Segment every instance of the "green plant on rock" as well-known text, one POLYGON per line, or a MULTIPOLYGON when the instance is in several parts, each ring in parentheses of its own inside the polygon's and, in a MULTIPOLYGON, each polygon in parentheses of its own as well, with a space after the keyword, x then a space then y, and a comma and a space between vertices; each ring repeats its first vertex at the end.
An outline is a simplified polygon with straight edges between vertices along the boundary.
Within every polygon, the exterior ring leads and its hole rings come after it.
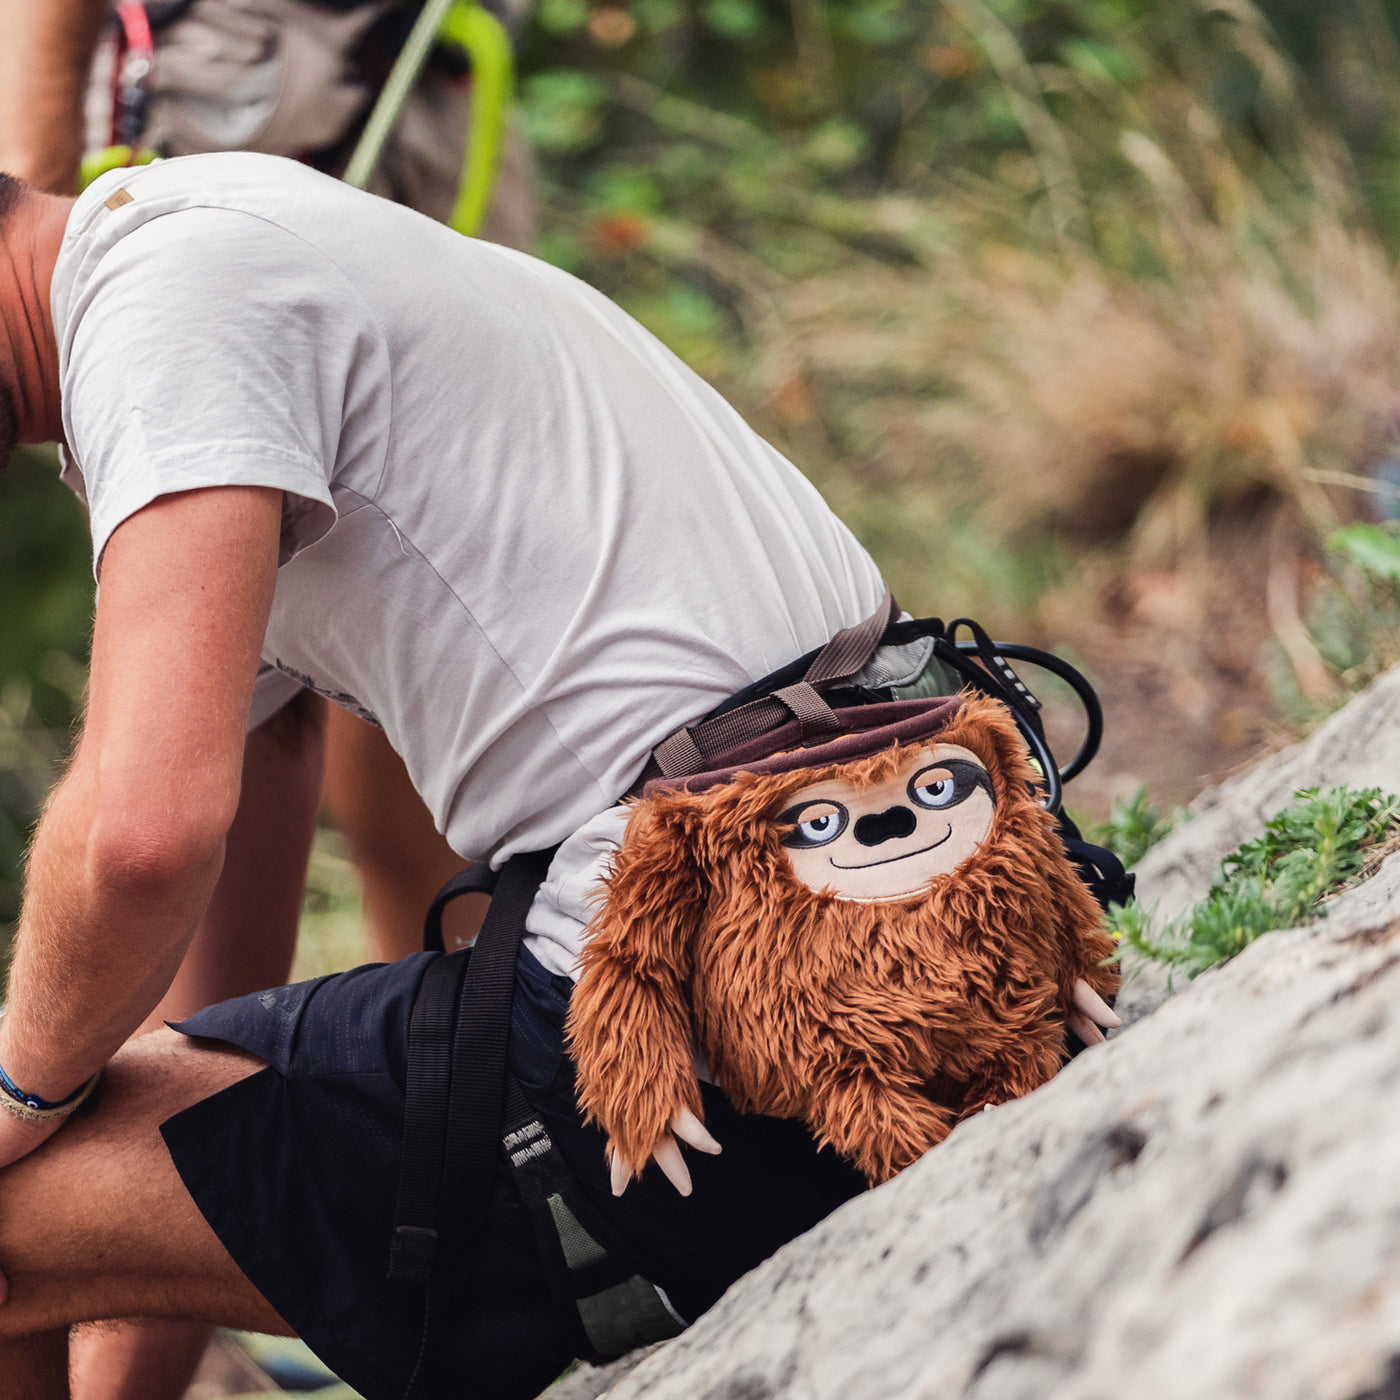
POLYGON ((1324 792, 1316 788, 1298 790, 1293 804, 1268 821, 1263 834, 1226 857, 1206 898, 1185 918, 1173 921, 1154 937, 1149 916, 1140 905, 1113 906, 1106 917, 1110 930, 1125 946, 1190 978, 1233 957, 1262 934, 1305 922, 1325 899, 1368 875, 1389 852, 1400 848, 1400 798, 1375 788, 1361 790, 1339 787, 1324 792))
POLYGON ((1136 865, 1146 852, 1172 830, 1177 821, 1166 814, 1150 800, 1146 785, 1140 785, 1131 796, 1114 798, 1109 819, 1090 828, 1088 838, 1112 851, 1128 868, 1136 865))

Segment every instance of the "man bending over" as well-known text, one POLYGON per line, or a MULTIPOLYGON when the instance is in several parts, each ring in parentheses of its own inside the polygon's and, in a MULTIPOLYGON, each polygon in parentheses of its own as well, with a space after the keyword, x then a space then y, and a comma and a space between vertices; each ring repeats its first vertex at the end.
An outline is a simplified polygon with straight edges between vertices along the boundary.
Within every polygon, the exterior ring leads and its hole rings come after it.
MULTIPOLYGON (((279 158, 219 154, 111 173, 73 202, 0 180, 0 457, 18 441, 65 444, 65 478, 88 504, 99 585, 87 716, 73 757, 35 836, 0 1046, 0 1270, 0 1396, 39 1400, 66 1394, 66 1328, 85 1319, 182 1316, 310 1336, 366 1395, 401 1394, 417 1340, 415 1306, 383 1290, 407 1009, 423 960, 255 999, 273 1034, 253 1056, 225 1029, 197 1041, 163 1030, 114 1055, 158 1001, 201 922, 247 927, 296 918, 320 779, 316 755, 278 738, 286 698, 311 688, 382 727, 456 852, 491 863, 568 840, 530 915, 527 950, 543 999, 567 1000, 591 886, 620 830, 613 807, 666 734, 875 610, 883 589, 874 566, 805 480, 698 378, 598 293, 529 257, 460 236, 279 158), (338 1136, 316 1116, 312 1073, 364 1085, 375 1106, 338 1136), (254 1096, 271 1139, 222 1129, 222 1110, 254 1096), (251 1152, 245 1196, 209 1179, 212 1158, 235 1165, 240 1142, 251 1152), (177 1173, 160 1124, 194 1104, 190 1118, 177 1173), (66 1116, 106 1065, 93 1113, 66 1116)), ((431 1366, 486 1393, 529 1393, 568 1359, 557 1337, 531 1320, 529 1278, 513 1294, 504 1270, 530 1243, 508 1232, 486 1249, 479 1316, 431 1366), (516 1359, 498 1376, 492 1345, 516 1359)), ((857 1187, 831 1166, 790 1234, 857 1187)))

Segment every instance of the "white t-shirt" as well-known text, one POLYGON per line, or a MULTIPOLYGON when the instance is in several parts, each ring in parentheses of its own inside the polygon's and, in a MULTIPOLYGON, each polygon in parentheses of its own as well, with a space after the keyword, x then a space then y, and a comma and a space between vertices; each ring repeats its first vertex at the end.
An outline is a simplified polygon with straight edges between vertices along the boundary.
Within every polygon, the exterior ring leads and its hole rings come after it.
POLYGON ((875 609, 883 589, 876 568, 808 482, 705 383, 605 297, 559 270, 514 251, 463 238, 423 217, 277 157, 220 153, 104 175, 75 203, 54 275, 52 305, 59 352, 69 480, 89 504, 96 565, 114 528, 161 494, 223 484, 267 485, 286 492, 281 562, 252 720, 268 715, 302 684, 381 724, 451 846, 467 859, 492 861, 557 843, 617 802, 662 737, 875 609))

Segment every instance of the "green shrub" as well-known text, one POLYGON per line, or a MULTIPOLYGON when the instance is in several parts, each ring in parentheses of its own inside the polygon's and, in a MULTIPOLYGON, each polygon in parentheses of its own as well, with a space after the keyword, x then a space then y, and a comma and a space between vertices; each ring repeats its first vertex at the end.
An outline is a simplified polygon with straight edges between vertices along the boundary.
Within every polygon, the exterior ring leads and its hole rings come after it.
POLYGON ((1370 872, 1385 854, 1400 847, 1400 798, 1375 789, 1355 790, 1339 786, 1324 793, 1315 788, 1297 791, 1295 803, 1269 820, 1261 837, 1245 844, 1224 860, 1208 894, 1190 914, 1153 935, 1150 917, 1139 904, 1112 907, 1106 917, 1111 933, 1142 955, 1192 977, 1238 954, 1263 933, 1297 926, 1310 918, 1321 902, 1370 872))

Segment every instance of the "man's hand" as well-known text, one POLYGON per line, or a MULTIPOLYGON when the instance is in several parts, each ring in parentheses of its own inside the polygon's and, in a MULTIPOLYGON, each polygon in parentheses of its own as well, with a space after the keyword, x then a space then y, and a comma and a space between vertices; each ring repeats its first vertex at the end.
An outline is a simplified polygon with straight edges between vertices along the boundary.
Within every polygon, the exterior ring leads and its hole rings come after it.
POLYGON ((43 189, 66 195, 74 194, 83 150, 83 100, 89 71, 108 11, 107 0, 0 0, 0 122, 0 170, 18 176, 43 189))
MULTIPOLYGON (((219 876, 227 833, 238 805, 246 719, 276 576, 282 493, 268 488, 230 486, 163 496, 117 528, 104 550, 86 719, 72 764, 45 811, 31 853, 5 1017, 0 1022, 0 1063, 20 1088, 57 1102, 98 1070, 150 1011, 170 983, 219 876)), ((22 1155, 46 1137, 5 1114, 0 1130, 0 1161, 22 1155)))

